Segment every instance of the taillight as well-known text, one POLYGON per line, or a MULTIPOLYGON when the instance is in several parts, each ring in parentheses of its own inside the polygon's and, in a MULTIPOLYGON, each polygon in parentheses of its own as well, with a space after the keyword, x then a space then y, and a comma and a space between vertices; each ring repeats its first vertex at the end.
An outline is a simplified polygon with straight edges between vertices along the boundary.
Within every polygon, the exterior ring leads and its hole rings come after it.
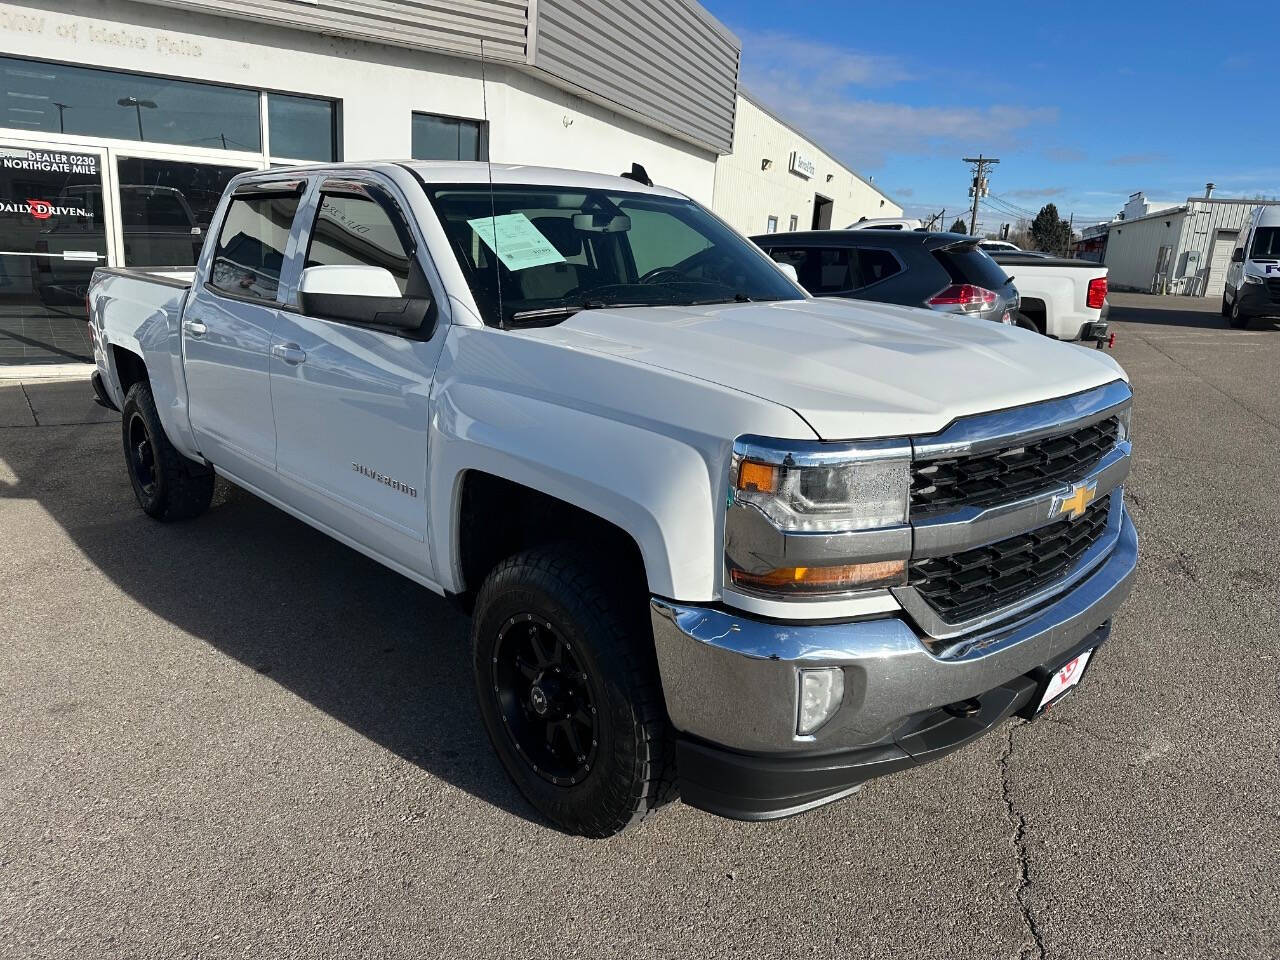
POLYGON ((997 294, 991 290, 970 284, 953 284, 940 292, 926 302, 928 306, 935 308, 951 308, 958 307, 965 312, 978 312, 993 305, 997 299, 997 294))
POLYGON ((1108 280, 1106 276, 1092 279, 1088 285, 1086 302, 1088 307, 1092 309, 1099 309, 1103 306, 1107 296, 1108 290, 1108 280))

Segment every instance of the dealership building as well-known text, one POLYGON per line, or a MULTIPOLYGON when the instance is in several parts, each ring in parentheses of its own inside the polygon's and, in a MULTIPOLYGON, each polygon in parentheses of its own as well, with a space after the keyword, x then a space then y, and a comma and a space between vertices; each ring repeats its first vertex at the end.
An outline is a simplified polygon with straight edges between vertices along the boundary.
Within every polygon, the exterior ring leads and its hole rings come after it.
POLYGON ((0 365, 85 359, 84 289, 94 266, 174 266, 194 263, 223 187, 237 172, 283 164, 397 158, 513 162, 619 173, 640 162, 654 179, 716 209, 743 232, 761 232, 793 220, 808 228, 836 209, 842 221, 897 212, 891 202, 787 125, 738 94, 740 43, 734 35, 691 0, 105 0, 0 0, 0 365), (758 135, 735 157, 740 113, 758 135))

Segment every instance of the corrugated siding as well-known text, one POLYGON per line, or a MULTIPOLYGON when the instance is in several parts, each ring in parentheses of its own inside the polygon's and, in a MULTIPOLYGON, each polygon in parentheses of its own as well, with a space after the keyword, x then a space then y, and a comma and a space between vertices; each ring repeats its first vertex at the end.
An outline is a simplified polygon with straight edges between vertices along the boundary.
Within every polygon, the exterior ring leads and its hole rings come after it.
POLYGON ((740 49, 737 40, 697 7, 680 0, 537 0, 537 26, 533 65, 562 80, 652 120, 685 137, 723 154, 731 150, 740 49))
POLYGON ((1183 232, 1182 249, 1179 253, 1176 276, 1195 276, 1199 278, 1198 290, 1203 296, 1220 297, 1223 292, 1223 277, 1221 272, 1212 279, 1216 282, 1209 284, 1210 268, 1215 238, 1221 233, 1232 235, 1233 247, 1251 216, 1256 203, 1204 202, 1192 202, 1183 232), (1188 264, 1187 254, 1194 251, 1199 254, 1198 263, 1194 261, 1188 264))
POLYGON ((144 0, 158 5, 255 20, 343 37, 479 57, 481 38, 487 59, 526 62, 529 0, 144 0))

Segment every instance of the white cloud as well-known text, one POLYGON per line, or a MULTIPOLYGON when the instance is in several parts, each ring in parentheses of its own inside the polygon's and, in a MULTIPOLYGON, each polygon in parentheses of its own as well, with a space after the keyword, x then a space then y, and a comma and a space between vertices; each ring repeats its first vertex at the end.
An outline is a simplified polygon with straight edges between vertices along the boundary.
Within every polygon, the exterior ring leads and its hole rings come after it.
POLYGON ((890 155, 925 155, 941 150, 996 150, 1014 146, 1027 128, 1055 123, 1059 116, 1055 107, 989 106, 919 106, 868 97, 868 89, 888 87, 921 78, 919 73, 897 58, 871 55, 780 33, 743 32, 743 85, 772 109, 856 168, 880 167, 890 155))

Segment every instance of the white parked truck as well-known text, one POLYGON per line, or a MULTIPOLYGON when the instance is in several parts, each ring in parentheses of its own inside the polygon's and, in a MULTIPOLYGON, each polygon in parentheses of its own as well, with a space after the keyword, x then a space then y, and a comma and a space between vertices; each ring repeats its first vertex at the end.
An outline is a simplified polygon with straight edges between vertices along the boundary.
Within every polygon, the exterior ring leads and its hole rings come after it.
POLYGON ((1020 325, 1059 340, 1070 341, 1091 341, 1100 345, 1109 338, 1108 268, 1102 264, 1081 259, 1052 257, 1025 251, 988 251, 989 255, 1009 274, 1020 296, 1019 312, 1014 319, 1020 325))
POLYGON ((1015 328, 920 309, 810 298, 753 245, 684 195, 631 179, 530 167, 475 164, 378 163, 250 172, 230 182, 194 272, 99 269, 89 292, 100 399, 121 409, 124 458, 138 504, 157 520, 192 518, 209 507, 216 474, 472 611, 475 685, 484 726, 512 779, 540 812, 562 829, 602 837, 641 819, 678 791, 688 804, 729 817, 760 820, 796 813, 848 794, 868 778, 939 757, 1015 715, 1031 718, 1079 681, 1134 577, 1138 543, 1122 497, 1130 461, 1128 381, 1109 355, 1076 350, 1015 328))

